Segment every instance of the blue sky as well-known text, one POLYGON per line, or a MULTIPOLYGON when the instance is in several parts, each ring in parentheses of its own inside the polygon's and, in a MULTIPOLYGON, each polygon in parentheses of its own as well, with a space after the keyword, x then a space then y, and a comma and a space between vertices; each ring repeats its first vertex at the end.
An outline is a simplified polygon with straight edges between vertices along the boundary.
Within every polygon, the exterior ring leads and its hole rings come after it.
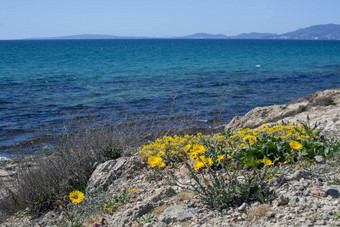
POLYGON ((340 0, 0 0, 0 39, 16 39, 32 37, 48 37, 81 34, 101 34, 131 36, 142 36, 163 37, 187 35, 198 32, 203 32, 215 34, 235 35, 245 32, 262 32, 283 33, 292 31, 296 29, 313 25, 331 23, 340 24, 340 0))

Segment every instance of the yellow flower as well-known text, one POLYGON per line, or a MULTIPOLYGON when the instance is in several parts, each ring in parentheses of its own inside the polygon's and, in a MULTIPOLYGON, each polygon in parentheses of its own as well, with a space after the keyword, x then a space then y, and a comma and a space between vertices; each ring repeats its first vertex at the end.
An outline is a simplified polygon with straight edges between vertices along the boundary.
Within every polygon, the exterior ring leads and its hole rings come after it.
POLYGON ((300 143, 296 141, 293 141, 289 143, 290 147, 295 150, 301 150, 303 147, 301 143, 300 145, 300 143))
POLYGON ((224 156, 222 155, 218 155, 217 157, 217 161, 220 162, 223 160, 224 160, 224 156))
POLYGON ((205 167, 205 164, 203 162, 199 161, 197 162, 193 165, 193 166, 195 170, 196 171, 197 171, 201 168, 205 167))
POLYGON ((268 125, 263 125, 262 128, 266 130, 267 129, 269 129, 268 125))
POLYGON ((263 159, 263 163, 266 165, 270 165, 269 166, 273 165, 273 162, 269 159, 265 159, 267 158, 263 159))
POLYGON ((253 145, 257 140, 257 138, 255 136, 247 135, 243 138, 243 142, 249 142, 250 145, 253 145))
POLYGON ((207 162, 211 167, 213 164, 213 160, 210 158, 205 158, 206 159, 203 161, 207 162))
POLYGON ((70 197, 71 202, 77 204, 83 201, 84 197, 85 197, 83 193, 77 190, 75 191, 74 191, 69 194, 69 199, 70 197))
POLYGON ((198 154, 204 154, 206 150, 206 149, 203 145, 197 144, 195 144, 195 146, 194 144, 191 152, 198 154))
POLYGON ((156 166, 160 167, 164 167, 166 165, 163 162, 162 158, 156 156, 152 156, 148 158, 148 164, 152 167, 156 167, 156 166))
POLYGON ((172 150, 171 153, 176 155, 177 153, 178 155, 179 151, 172 150))
POLYGON ((161 151, 157 153, 157 157, 158 155, 160 157, 165 155, 166 154, 162 151, 161 151))
POLYGON ((191 145, 190 144, 186 144, 188 145, 184 146, 183 150, 186 152, 190 149, 191 145))
POLYGON ((132 189, 128 192, 133 193, 139 192, 138 191, 138 190, 134 188, 135 189, 132 189))
POLYGON ((296 125, 296 121, 294 121, 293 120, 292 125, 296 125))

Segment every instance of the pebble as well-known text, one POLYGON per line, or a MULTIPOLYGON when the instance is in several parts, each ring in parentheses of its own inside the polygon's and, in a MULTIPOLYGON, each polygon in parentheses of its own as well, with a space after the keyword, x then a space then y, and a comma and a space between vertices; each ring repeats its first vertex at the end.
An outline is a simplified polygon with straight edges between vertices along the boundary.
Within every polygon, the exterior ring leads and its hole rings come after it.
POLYGON ((324 157, 320 156, 315 156, 314 159, 315 159, 315 163, 320 164, 325 164, 326 163, 326 159, 325 161, 324 157))

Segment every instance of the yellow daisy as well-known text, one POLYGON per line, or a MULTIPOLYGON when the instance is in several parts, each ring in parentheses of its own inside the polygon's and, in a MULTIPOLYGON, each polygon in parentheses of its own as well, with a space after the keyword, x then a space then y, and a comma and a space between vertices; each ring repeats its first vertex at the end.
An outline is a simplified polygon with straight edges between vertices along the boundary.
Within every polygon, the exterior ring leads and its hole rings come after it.
POLYGON ((77 190, 75 191, 74 191, 69 194, 69 199, 70 197, 71 202, 77 204, 83 201, 84 197, 85 197, 83 193, 77 190))

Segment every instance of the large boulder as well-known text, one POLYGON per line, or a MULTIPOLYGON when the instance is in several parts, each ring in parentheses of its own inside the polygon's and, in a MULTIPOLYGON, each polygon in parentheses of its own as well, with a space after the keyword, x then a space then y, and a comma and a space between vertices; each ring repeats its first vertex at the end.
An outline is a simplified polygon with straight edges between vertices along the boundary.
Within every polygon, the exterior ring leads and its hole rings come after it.
POLYGON ((323 129, 323 134, 328 137, 335 137, 340 138, 340 88, 336 89, 332 89, 314 93, 303 98, 298 99, 290 103, 283 105, 276 105, 261 107, 257 107, 250 111, 245 116, 237 116, 233 118, 229 124, 225 125, 225 129, 235 130, 239 128, 256 128, 266 124, 280 123, 281 121, 288 122, 296 121, 300 123, 308 123, 306 118, 310 119, 309 123, 312 127, 315 123, 319 123, 321 128, 323 129))
POLYGON ((131 179, 143 166, 137 157, 122 157, 115 160, 110 160, 100 164, 97 167, 90 177, 87 188, 87 191, 91 193, 97 191, 103 190, 106 191, 110 185, 114 183, 118 179, 131 179))

